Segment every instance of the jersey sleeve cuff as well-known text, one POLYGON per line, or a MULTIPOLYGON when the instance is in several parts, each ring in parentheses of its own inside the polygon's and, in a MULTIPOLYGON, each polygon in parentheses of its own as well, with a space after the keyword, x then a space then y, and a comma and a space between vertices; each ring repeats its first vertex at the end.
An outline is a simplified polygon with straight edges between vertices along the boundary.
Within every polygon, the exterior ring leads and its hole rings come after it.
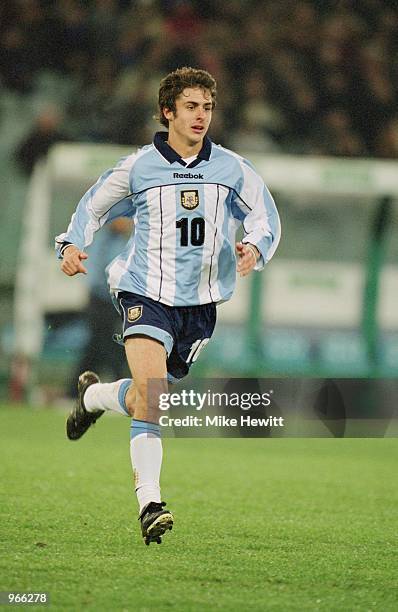
POLYGON ((62 241, 62 237, 57 237, 55 241, 55 247, 57 255, 59 259, 63 259, 63 257, 65 249, 73 243, 63 240, 62 241))
POLYGON ((264 241, 257 242, 257 243, 253 240, 251 240, 248 236, 242 240, 243 245, 244 244, 250 244, 256 247, 258 250, 260 254, 253 269, 256 271, 260 271, 264 268, 265 262, 265 253, 264 244, 261 243, 264 241))

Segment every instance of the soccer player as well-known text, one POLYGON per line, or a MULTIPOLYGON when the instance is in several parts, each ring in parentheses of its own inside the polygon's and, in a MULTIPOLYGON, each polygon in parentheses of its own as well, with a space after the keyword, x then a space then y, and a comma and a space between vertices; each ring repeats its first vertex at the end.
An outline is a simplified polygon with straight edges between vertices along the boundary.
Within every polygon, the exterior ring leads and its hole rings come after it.
POLYGON ((159 121, 168 131, 155 133, 154 142, 123 159, 112 169, 104 173, 80 201, 66 232, 56 237, 57 254, 63 259, 61 270, 69 276, 87 272, 83 261, 88 258, 84 250, 92 241, 97 230, 117 217, 125 216, 134 218, 135 231, 124 250, 108 267, 108 281, 111 293, 123 320, 123 340, 131 377, 102 385, 94 372, 84 372, 78 379, 78 401, 67 420, 67 437, 72 440, 80 438, 105 411, 110 410, 132 417, 130 447, 142 533, 145 543, 161 542, 161 536, 173 527, 173 516, 161 500, 159 481, 162 461, 162 448, 159 424, 159 408, 149 391, 150 379, 158 379, 164 386, 187 375, 190 366, 212 335, 216 320, 216 305, 232 297, 237 272, 242 276, 263 268, 275 252, 280 238, 280 222, 274 202, 267 188, 250 163, 237 154, 211 142, 207 135, 216 103, 216 82, 207 71, 185 67, 168 74, 159 85, 159 121), (235 244, 236 229, 243 225, 244 238, 235 244))

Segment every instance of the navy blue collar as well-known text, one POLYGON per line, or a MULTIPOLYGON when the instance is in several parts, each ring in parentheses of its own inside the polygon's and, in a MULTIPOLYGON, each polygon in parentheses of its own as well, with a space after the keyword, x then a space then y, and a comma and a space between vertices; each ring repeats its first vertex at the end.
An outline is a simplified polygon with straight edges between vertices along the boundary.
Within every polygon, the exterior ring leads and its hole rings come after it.
MULTIPOLYGON (((154 137, 154 145, 164 158, 171 164, 177 161, 184 166, 186 165, 181 156, 166 142, 168 137, 168 132, 157 132, 154 137)), ((193 167, 200 163, 200 161, 204 160, 208 161, 211 154, 212 142, 206 135, 203 141, 203 145, 196 159, 186 167, 193 167)))

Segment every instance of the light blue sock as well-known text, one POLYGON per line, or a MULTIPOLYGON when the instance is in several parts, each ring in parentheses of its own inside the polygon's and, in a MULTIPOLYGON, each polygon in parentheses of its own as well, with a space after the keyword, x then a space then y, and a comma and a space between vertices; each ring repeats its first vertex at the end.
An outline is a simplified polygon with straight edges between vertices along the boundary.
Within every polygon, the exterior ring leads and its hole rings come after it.
POLYGON ((157 424, 132 418, 131 422, 130 435, 130 440, 141 434, 147 433, 160 438, 160 426, 157 424))

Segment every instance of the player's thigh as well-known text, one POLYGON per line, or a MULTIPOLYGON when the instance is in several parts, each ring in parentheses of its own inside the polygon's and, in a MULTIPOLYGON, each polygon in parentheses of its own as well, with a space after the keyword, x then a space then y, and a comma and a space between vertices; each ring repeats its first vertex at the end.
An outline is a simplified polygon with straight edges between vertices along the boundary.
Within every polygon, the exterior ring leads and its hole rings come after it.
POLYGON ((168 361, 168 372, 173 378, 180 379, 187 375, 190 367, 198 358, 201 352, 211 339, 216 323, 216 305, 213 303, 184 309, 183 316, 183 324, 168 361))
POLYGON ((159 394, 167 391, 167 368, 166 361, 167 355, 163 344, 149 337, 135 335, 125 339, 125 349, 127 359, 133 380, 133 384, 126 397, 126 402, 131 415, 132 411, 136 419, 157 422, 159 415, 159 394))

